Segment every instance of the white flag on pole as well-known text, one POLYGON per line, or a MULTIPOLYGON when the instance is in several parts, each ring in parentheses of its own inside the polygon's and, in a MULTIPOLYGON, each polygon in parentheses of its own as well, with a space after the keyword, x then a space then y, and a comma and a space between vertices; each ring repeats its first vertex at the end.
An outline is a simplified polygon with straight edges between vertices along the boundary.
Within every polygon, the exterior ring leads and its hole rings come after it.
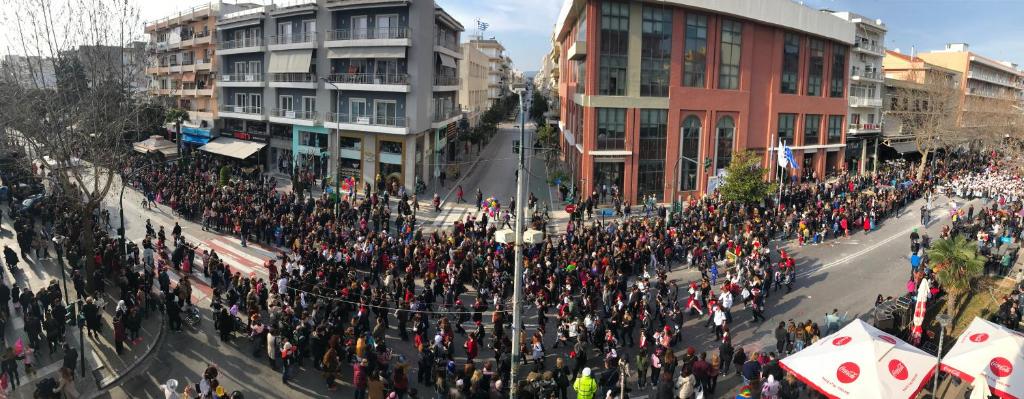
POLYGON ((777 162, 780 168, 785 168, 788 166, 788 159, 784 151, 785 147, 780 139, 779 145, 776 149, 777 153, 777 162))

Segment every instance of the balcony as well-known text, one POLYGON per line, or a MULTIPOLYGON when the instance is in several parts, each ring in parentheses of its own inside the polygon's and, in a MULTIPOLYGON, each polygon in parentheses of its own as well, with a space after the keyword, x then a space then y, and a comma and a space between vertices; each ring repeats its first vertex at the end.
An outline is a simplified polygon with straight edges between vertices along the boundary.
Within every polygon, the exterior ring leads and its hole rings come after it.
POLYGON ((199 45, 203 45, 211 43, 211 36, 209 32, 200 32, 195 34, 194 39, 194 45, 198 46, 199 45))
POLYGON ((340 29, 327 32, 327 36, 325 42, 325 47, 363 47, 386 46, 411 46, 410 29, 407 27, 392 27, 390 28, 360 29, 353 30, 347 29, 340 29))
POLYGON ((195 70, 195 61, 191 59, 186 59, 181 61, 181 68, 182 72, 194 72, 195 70))
POLYGON ((587 51, 586 46, 586 42, 577 40, 572 43, 567 52, 567 56, 569 60, 581 60, 585 58, 587 51))
POLYGON ((308 32, 304 33, 301 33, 289 35, 284 35, 270 36, 268 40, 268 49, 273 51, 278 50, 303 49, 312 49, 316 47, 317 36, 315 32, 308 32))
POLYGON ((212 59, 200 59, 195 61, 195 70, 199 71, 200 70, 207 70, 207 71, 212 69, 212 59))
POLYGON ((852 107, 879 108, 882 106, 882 98, 877 98, 854 96, 851 95, 849 98, 849 106, 852 107))
POLYGON ((147 66, 144 72, 148 75, 155 75, 159 73, 160 71, 160 67, 158 66, 147 66))
POLYGON ((884 56, 885 49, 881 46, 864 42, 858 41, 854 43, 854 50, 866 53, 880 56, 884 56))
POLYGON ((310 126, 313 126, 322 122, 319 112, 312 111, 281 109, 276 108, 271 110, 270 117, 270 122, 310 126))
POLYGON ((882 82, 884 79, 884 75, 875 70, 854 70, 851 74, 851 79, 854 81, 863 81, 882 82))
POLYGON ((404 134, 408 133, 408 129, 406 125, 406 121, 405 117, 380 115, 359 115, 344 113, 328 113, 325 127, 337 129, 363 131, 378 133, 399 134, 404 134))
POLYGON ((434 44, 434 51, 451 56, 457 59, 461 59, 463 58, 461 50, 459 43, 455 40, 450 40, 439 37, 435 37, 434 44))
POLYGON ((232 118, 259 121, 266 121, 267 119, 265 115, 263 115, 263 107, 227 105, 222 105, 219 109, 218 116, 224 118, 232 118))
POLYGON ((182 68, 181 66, 176 59, 172 59, 169 63, 169 72, 172 73, 182 72, 182 68))
POLYGON ((224 74, 220 76, 218 85, 221 87, 263 87, 265 84, 262 74, 224 74))
POLYGON ((327 0, 327 8, 336 9, 350 7, 362 7, 370 5, 393 5, 397 6, 410 4, 412 0, 327 0))
POLYGON ((880 132, 882 128, 881 124, 875 123, 852 123, 848 125, 848 133, 853 134, 871 133, 875 133, 880 132))
POLYGON ((993 74, 987 73, 983 73, 976 71, 970 70, 967 74, 967 78, 978 80, 997 85, 1008 87, 1014 89, 1020 89, 1020 85, 1006 78, 1001 78, 993 74))
POLYGON ((333 74, 328 76, 327 80, 332 83, 326 86, 330 88, 340 90, 374 91, 397 92, 407 93, 411 91, 408 74, 388 74, 346 73, 344 74, 333 74))
POLYGON ((242 39, 226 41, 218 43, 217 48, 219 55, 225 55, 256 52, 262 52, 266 50, 263 38, 246 38, 242 39))
POLYGON ((451 123, 459 120, 462 116, 461 106, 457 104, 452 109, 446 110, 437 110, 433 113, 431 121, 432 121, 431 127, 437 129, 446 126, 451 123))
POLYGON ((439 75, 434 77, 433 90, 436 91, 457 91, 459 87, 460 83, 460 78, 456 76, 439 75))
POLYGON ((316 74, 306 73, 271 73, 266 75, 270 87, 281 88, 317 89, 319 84, 316 74))

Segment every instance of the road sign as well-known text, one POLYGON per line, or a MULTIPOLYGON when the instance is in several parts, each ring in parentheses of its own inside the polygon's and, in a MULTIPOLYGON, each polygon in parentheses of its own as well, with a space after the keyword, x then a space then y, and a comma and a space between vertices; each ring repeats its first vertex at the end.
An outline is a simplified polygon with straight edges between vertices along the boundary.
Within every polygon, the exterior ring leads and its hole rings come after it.
POLYGON ((566 204, 565 210, 566 212, 571 214, 575 212, 576 208, 577 207, 573 204, 568 204, 567 206, 566 204))

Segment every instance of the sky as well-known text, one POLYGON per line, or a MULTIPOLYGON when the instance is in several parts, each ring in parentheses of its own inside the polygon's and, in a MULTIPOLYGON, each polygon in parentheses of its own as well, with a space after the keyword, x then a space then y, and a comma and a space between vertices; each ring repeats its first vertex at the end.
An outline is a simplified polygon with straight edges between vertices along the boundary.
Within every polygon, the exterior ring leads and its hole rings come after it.
MULTIPOLYGON (((999 60, 1006 60, 1024 65, 1024 25, 1019 22, 1024 13, 1024 0, 804 0, 805 4, 814 8, 826 8, 838 11, 851 11, 873 18, 880 18, 888 26, 885 47, 909 53, 912 46, 918 51, 938 50, 951 42, 967 42, 972 51, 999 60)), ((477 33, 477 18, 490 25, 483 35, 488 38, 493 37, 502 42, 513 61, 515 68, 525 71, 538 70, 543 56, 551 49, 550 38, 563 0, 435 0, 465 26, 464 40, 477 33)), ((152 20, 207 2, 196 0, 128 0, 140 7, 141 20, 152 20)), ((273 0, 249 0, 268 4, 273 0)), ((6 0, 16 2, 29 0, 6 0)))

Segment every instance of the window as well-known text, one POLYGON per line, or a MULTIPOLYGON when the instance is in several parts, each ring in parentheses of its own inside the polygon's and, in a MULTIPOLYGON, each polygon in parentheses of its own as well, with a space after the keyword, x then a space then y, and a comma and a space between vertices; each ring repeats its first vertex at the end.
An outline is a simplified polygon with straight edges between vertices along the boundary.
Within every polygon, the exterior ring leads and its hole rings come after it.
POLYGON ((351 117, 353 122, 357 117, 366 117, 370 115, 366 100, 363 98, 350 98, 349 101, 349 109, 350 119, 351 117))
POLYGON ((625 116, 626 110, 619 108, 598 108, 597 139, 597 150, 615 150, 624 149, 625 133, 625 116))
POLYGON ((817 39, 810 39, 809 44, 809 61, 808 80, 806 90, 806 95, 811 96, 821 96, 822 90, 824 59, 824 41, 817 39))
POLYGON ((821 115, 805 115, 804 120, 804 132, 803 145, 815 145, 819 144, 820 138, 820 133, 821 115))
POLYGON ((689 87, 697 87, 701 88, 705 87, 706 58, 707 48, 707 17, 704 15, 692 14, 688 14, 686 22, 686 30, 684 54, 684 75, 683 85, 689 87))
POLYGON ((248 106, 251 107, 251 111, 255 113, 261 113, 262 111, 261 106, 262 108, 262 95, 260 94, 252 93, 248 95, 248 106))
POLYGON ((610 2, 602 2, 602 13, 600 39, 599 78, 600 82, 599 95, 624 95, 627 82, 629 11, 628 3, 610 2))
POLYGON ((721 44, 721 53, 718 89, 739 89, 739 83, 740 61, 742 45, 741 39, 742 35, 742 23, 730 20, 723 20, 721 44))
POLYGON ((653 194, 659 202, 663 196, 667 127, 667 110, 654 110, 642 109, 640 113, 638 172, 638 195, 645 198, 653 194))
POLYGON ((307 119, 312 119, 315 112, 316 97, 308 96, 304 96, 302 99, 302 105, 303 117, 307 119))
POLYGON ((837 144, 842 142, 842 131, 843 115, 830 115, 828 122, 828 144, 837 144))
POLYGON ((778 138, 784 141, 784 144, 792 144, 794 141, 794 130, 796 114, 779 114, 778 127, 778 138))
POLYGON ((641 65, 641 81, 640 92, 641 96, 667 96, 668 92, 670 59, 671 55, 672 15, 671 9, 649 6, 645 5, 643 9, 641 65))
POLYGON ((247 95, 244 93, 236 93, 235 96, 235 103, 234 105, 237 113, 239 108, 244 109, 247 105, 247 95))
POLYGON ((238 75, 242 75, 247 73, 248 71, 248 63, 244 61, 239 61, 234 63, 234 73, 238 75))
POLYGON ((734 141, 735 124, 733 118, 729 116, 725 116, 720 119, 717 125, 717 136, 715 164, 716 170, 727 168, 731 163, 734 141))
POLYGON ((834 43, 832 46, 832 66, 830 84, 830 97, 836 98, 840 98, 844 97, 845 87, 845 78, 846 72, 845 68, 846 50, 845 46, 842 46, 834 43))
POLYGON ((279 109, 286 111, 290 111, 294 110, 293 97, 291 96, 283 95, 279 97, 279 109))
POLYGON ((397 124, 397 106, 396 102, 392 101, 375 100, 374 106, 375 110, 375 124, 392 126, 397 124))
POLYGON ((577 30, 576 41, 585 43, 587 39, 587 12, 581 12, 579 18, 577 22, 577 30))
POLYGON ((351 16, 351 30, 350 34, 352 39, 366 39, 368 36, 368 18, 364 15, 358 16, 351 16))
POLYGON ((790 94, 796 94, 798 85, 800 37, 798 35, 791 33, 786 33, 784 38, 783 59, 781 81, 781 93, 790 94))
POLYGON ((277 27, 278 43, 284 44, 292 41, 292 22, 285 22, 283 23, 278 23, 277 27))
POLYGON ((701 129, 700 120, 695 116, 689 116, 684 120, 681 139, 680 186, 680 191, 692 191, 697 189, 697 181, 699 169, 699 156, 701 129))
POLYGON ((375 38, 392 38, 394 35, 391 30, 398 27, 398 22, 399 18, 397 14, 390 14, 386 15, 376 15, 375 38))

